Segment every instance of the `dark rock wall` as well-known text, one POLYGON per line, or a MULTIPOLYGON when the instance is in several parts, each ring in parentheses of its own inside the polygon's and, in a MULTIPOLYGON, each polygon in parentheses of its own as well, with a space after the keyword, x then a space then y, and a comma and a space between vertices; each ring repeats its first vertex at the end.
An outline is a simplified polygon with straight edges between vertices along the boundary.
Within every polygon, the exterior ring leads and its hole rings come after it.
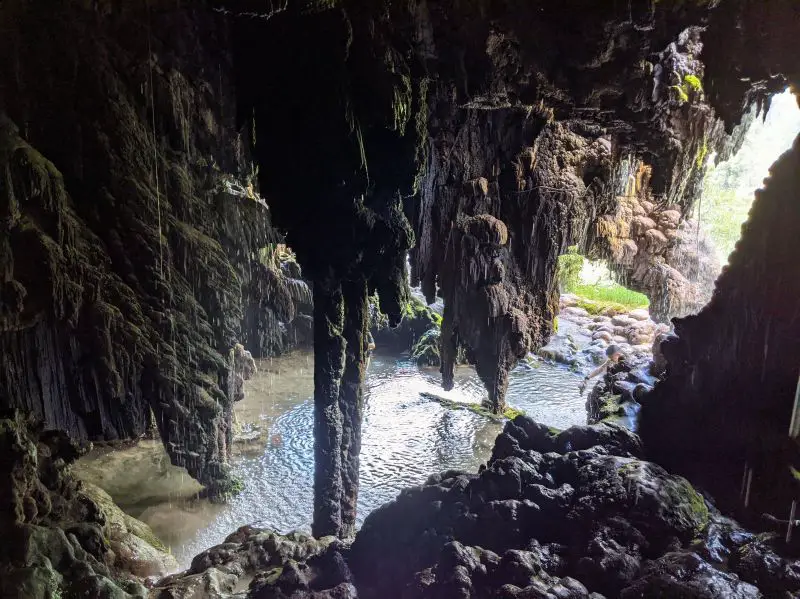
MULTIPOLYGON (((215 491, 226 484, 231 411, 234 394, 231 351, 242 335, 243 321, 263 321, 271 310, 281 318, 292 316, 286 277, 267 268, 259 250, 280 239, 270 224, 268 207, 253 190, 254 170, 249 160, 246 139, 238 132, 229 36, 223 17, 205 9, 177 9, 173 6, 120 3, 85 4, 66 0, 55 3, 6 2, 0 13, 0 112, 4 112, 0 141, 0 347, 0 405, 26 408, 76 439, 119 439, 141 436, 153 417, 172 460, 215 491)), ((247 334, 249 347, 259 354, 287 346, 278 327, 250 326, 262 335, 247 334)))
POLYGON ((738 504, 746 464, 754 470, 750 501, 759 510, 775 510, 783 516, 797 490, 788 466, 800 464, 800 452, 788 436, 798 378, 800 354, 800 266, 797 259, 800 221, 800 141, 796 141, 792 150, 780 157, 763 189, 759 191, 740 240, 717 284, 712 301, 699 315, 676 321, 677 337, 661 346, 668 363, 666 380, 645 400, 641 418, 641 432, 651 456, 666 466, 684 472, 730 504, 738 504))

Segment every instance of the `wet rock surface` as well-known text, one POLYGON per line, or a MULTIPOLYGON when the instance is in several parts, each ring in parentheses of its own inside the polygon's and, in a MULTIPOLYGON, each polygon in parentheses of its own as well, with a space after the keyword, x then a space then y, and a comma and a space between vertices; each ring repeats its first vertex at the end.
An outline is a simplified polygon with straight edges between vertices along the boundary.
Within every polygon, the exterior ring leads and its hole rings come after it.
POLYGON ((233 533, 222 543, 196 556, 187 571, 164 578, 157 583, 150 596, 154 599, 188 599, 192 597, 227 597, 239 593, 255 598, 284 597, 356 597, 354 589, 347 589, 352 578, 340 552, 344 547, 331 537, 318 540, 307 535, 296 533, 281 535, 266 530, 245 526, 233 533), (328 594, 314 595, 314 591, 329 589, 328 594), (352 591, 351 595, 339 593, 352 591))
POLYGON ((623 306, 608 306, 570 294, 563 294, 560 298, 558 320, 558 328, 545 346, 535 352, 542 358, 567 365, 577 370, 588 372, 607 361, 606 349, 612 344, 618 347, 628 363, 637 367, 644 365, 653 357, 653 348, 657 337, 669 331, 668 325, 657 323, 652 320, 647 309, 624 310, 623 306))
POLYGON ((0 267, 0 405, 25 409, 76 439, 115 440, 140 437, 154 423, 172 459, 216 494, 230 488, 231 408, 241 387, 231 351, 240 342, 257 356, 281 351, 294 343, 282 326, 289 326, 310 294, 296 278, 283 273, 273 255, 281 237, 271 225, 268 206, 253 188, 255 169, 249 155, 247 136, 237 125, 230 37, 224 17, 208 9, 164 10, 113 1, 100 6, 65 0, 42 12, 24 1, 5 4, 0 15, 0 81, 0 267))
POLYGON ((78 456, 81 450, 59 432, 44 432, 41 425, 17 412, 3 414, 0 420, 1 486, 0 534, 4 537, 0 555, 0 596, 51 599, 55 597, 85 597, 99 599, 125 599, 129 597, 147 598, 146 581, 177 569, 178 565, 145 524, 123 514, 101 490, 79 482, 67 468, 78 456))
POLYGON ((796 232, 800 224, 800 210, 786 205, 785 200, 800 193, 800 140, 795 140, 793 148, 782 156, 773 167, 763 189, 758 191, 748 220, 728 266, 719 279, 712 300, 700 314, 675 321, 676 336, 660 346, 666 361, 666 378, 642 404, 641 431, 651 457, 708 488, 723 506, 741 507, 743 479, 751 469, 750 507, 757 516, 764 512, 786 518, 798 485, 789 468, 800 464, 800 449, 788 435, 797 389, 797 365, 800 361, 800 338, 797 334, 797 315, 800 310, 800 263, 796 259, 796 232), (785 237, 791 243, 773 244, 769 241, 785 237))
POLYGON ((190 589, 203 589, 198 596, 292 597, 296 599, 362 597, 484 597, 582 599, 650 597, 723 598, 787 597, 800 590, 799 563, 780 554, 786 550, 777 534, 752 534, 720 513, 686 481, 643 459, 640 438, 622 426, 606 423, 557 431, 522 416, 509 423, 498 438, 490 461, 479 473, 450 471, 432 475, 424 485, 402 491, 396 500, 370 514, 351 546, 329 538, 318 541, 300 534, 284 536, 249 527, 242 528, 220 544, 195 558, 189 571, 160 581, 156 597, 187 597, 190 589))

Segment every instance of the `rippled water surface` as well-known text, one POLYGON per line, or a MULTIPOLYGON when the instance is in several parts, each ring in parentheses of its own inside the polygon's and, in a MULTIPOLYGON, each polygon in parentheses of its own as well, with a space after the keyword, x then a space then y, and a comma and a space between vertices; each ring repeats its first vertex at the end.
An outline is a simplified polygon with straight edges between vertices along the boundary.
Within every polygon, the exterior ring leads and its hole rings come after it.
MULTIPOLYGON (((159 442, 146 442, 127 450, 95 453, 78 463, 78 474, 104 487, 126 511, 148 523, 171 547, 180 564, 187 565, 192 556, 221 541, 240 525, 252 523, 286 532, 295 529, 309 530, 312 511, 313 459, 313 367, 310 353, 299 352, 259 363, 259 372, 247 385, 247 398, 237 405, 237 420, 254 440, 236 446, 233 468, 246 484, 243 493, 222 506, 194 498, 199 486, 181 470, 170 465, 159 442)), ((421 370, 405 359, 378 353, 371 360, 366 379, 366 410, 363 432, 359 505, 359 525, 370 511, 395 497, 401 488, 422 483, 431 473, 449 469, 475 470, 487 459, 501 425, 471 411, 446 408, 419 395, 424 391, 457 401, 479 402, 487 395, 473 369, 465 366, 457 370, 454 390, 442 391, 437 370, 421 370)), ((507 401, 537 420, 561 428, 585 422, 584 400, 576 393, 580 376, 561 367, 541 363, 536 367, 518 367, 511 375, 507 401)))

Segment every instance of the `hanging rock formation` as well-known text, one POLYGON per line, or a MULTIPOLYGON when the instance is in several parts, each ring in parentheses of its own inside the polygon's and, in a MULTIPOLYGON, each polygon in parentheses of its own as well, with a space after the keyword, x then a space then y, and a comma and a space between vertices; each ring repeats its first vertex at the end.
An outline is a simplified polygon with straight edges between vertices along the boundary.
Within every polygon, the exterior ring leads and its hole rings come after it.
POLYGON ((227 461, 231 439, 230 416, 237 389, 232 349, 243 340, 255 354, 287 347, 275 318, 256 335, 242 333, 243 324, 263 320, 267 309, 288 320, 292 316, 291 301, 308 301, 291 292, 291 280, 262 262, 258 252, 281 239, 270 224, 268 208, 251 187, 254 174, 245 139, 237 129, 229 38, 224 18, 208 11, 112 1, 96 5, 64 0, 42 9, 37 3, 5 2, 0 16, 0 184, 0 406, 25 408, 75 439, 122 439, 140 437, 154 418, 170 457, 215 493, 224 493, 230 483, 227 461))
MULTIPOLYGON (((557 307, 553 277, 557 257, 570 245, 579 244, 585 252, 622 261, 619 270, 630 269, 632 257, 612 249, 596 223, 604 216, 614 220, 627 181, 620 181, 619 170, 630 152, 650 167, 647 193, 656 197, 661 206, 675 205, 682 221, 699 191, 707 152, 729 142, 702 93, 701 30, 696 26, 708 17, 704 3, 640 3, 634 11, 627 5, 594 7, 514 2, 498 6, 459 7, 460 29, 446 26, 454 14, 443 7, 427 7, 421 36, 423 52, 438 74, 428 86, 428 164, 420 186, 420 202, 410 210, 420 243, 412 252, 414 282, 419 281, 430 302, 437 293, 445 299, 444 327, 458 333, 443 335, 443 355, 452 355, 454 343, 469 347, 496 411, 502 406, 508 371, 521 355, 546 343, 557 307), (475 217, 495 219, 506 231, 507 242, 495 249, 464 237, 464 223, 475 217), (481 310, 473 295, 491 296, 491 311, 481 310)), ((654 233, 640 260, 652 271, 675 246, 654 233)), ((452 365, 445 360, 443 371, 445 387, 451 375, 452 365)))
MULTIPOLYGON (((241 113, 250 116, 254 134, 254 155, 260 165, 260 187, 269 199, 277 225, 286 229, 288 242, 313 285, 315 367, 315 534, 345 536, 354 530, 363 403, 361 387, 365 369, 369 308, 367 296, 377 291, 391 326, 397 325, 407 298, 406 254, 414 238, 401 208, 401 197, 411 194, 417 170, 415 159, 418 136, 416 121, 424 94, 421 84, 412 84, 406 45, 396 48, 394 28, 400 28, 411 18, 407 8, 356 1, 339 3, 293 3, 267 20, 242 18, 236 21, 238 86, 241 113), (269 76, 254 76, 265 69, 269 76)), ((235 2, 226 7, 235 12, 235 2)))

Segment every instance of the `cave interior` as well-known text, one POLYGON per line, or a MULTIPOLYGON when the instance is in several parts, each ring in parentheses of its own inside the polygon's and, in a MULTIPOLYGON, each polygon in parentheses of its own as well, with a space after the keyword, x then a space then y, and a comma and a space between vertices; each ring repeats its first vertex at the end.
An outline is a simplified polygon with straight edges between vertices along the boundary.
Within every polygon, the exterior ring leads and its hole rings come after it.
MULTIPOLYGON (((533 485, 520 456, 539 455, 577 494, 526 497, 513 508, 517 537, 488 534, 497 513, 461 505, 459 479, 443 477, 378 511, 347 546, 306 538, 287 541, 306 574, 255 576, 249 597, 583 597, 590 580, 605 597, 800 597, 800 565, 784 560, 780 576, 747 565, 749 553, 714 579, 695 552, 663 565, 693 572, 667 587, 655 567, 611 580, 543 549, 539 569, 570 573, 538 594, 514 595, 523 568, 501 551, 576 540, 524 511, 566 501, 581 522, 596 497, 584 487, 594 444, 611 447, 614 460, 647 459, 638 477, 682 475, 724 512, 761 531, 764 512, 784 521, 797 494, 800 447, 791 428, 800 372, 800 141, 777 158, 711 296, 699 298, 670 264, 671 241, 661 223, 686 220, 701 196, 710 155, 722 160, 736 153, 750 124, 769 110, 771 96, 800 89, 800 4, 796 0, 6 0, 0 4, 0 426, 2 529, 15 541, 0 552, 4 596, 56 597, 41 571, 94 597, 136 596, 137 586, 113 586, 102 543, 86 531, 99 521, 66 468, 92 442, 126 443, 156 429, 172 462, 203 484, 210 496, 226 497, 240 484, 230 472, 233 403, 241 399, 247 351, 257 358, 277 355, 304 343, 314 346, 314 538, 353 539, 359 489, 364 377, 372 296, 397 327, 409 301, 409 283, 442 300, 441 383, 448 390, 464 352, 488 391, 488 409, 503 414, 510 370, 552 335, 558 309, 557 258, 573 245, 649 296, 652 311, 676 333, 663 345, 664 377, 642 403, 638 434, 567 438, 577 455, 568 467, 541 456, 563 453, 556 439, 530 421, 510 421, 496 447, 480 493, 504 497, 506 480, 533 485), (354 579, 337 579, 330 562, 353 571, 354 579), (462 508, 484 537, 450 513, 462 508)), ((641 560, 668 554, 716 524, 690 510, 666 529, 640 526, 650 545, 641 560)), ((200 594, 177 590, 187 577, 150 590, 150 597, 228 596, 206 579, 200 594)), ((660 500, 705 501, 670 478, 660 500)), ((646 545, 603 519, 608 543, 646 545)))

